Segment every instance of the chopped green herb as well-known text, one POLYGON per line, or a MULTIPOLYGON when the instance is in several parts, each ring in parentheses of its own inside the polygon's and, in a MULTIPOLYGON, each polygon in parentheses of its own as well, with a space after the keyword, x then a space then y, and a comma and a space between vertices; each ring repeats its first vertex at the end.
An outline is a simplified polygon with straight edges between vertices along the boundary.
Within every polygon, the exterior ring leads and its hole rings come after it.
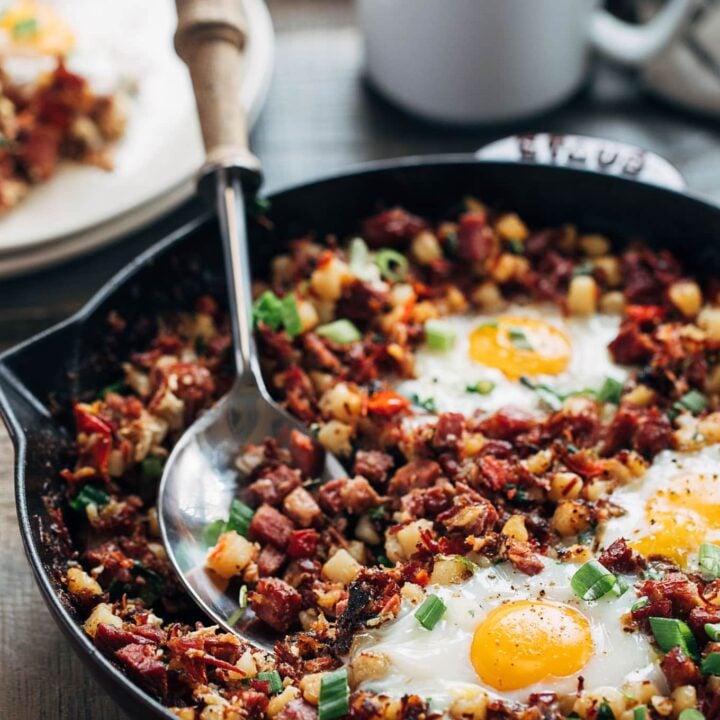
POLYGON ((281 327, 283 318, 282 304, 279 298, 270 290, 265 290, 253 304, 253 319, 255 324, 262 322, 273 330, 277 330, 281 327))
POLYGON ((596 716, 597 720, 615 720, 615 717, 611 707, 607 701, 603 699, 603 700, 598 707, 596 716))
POLYGON ((386 555, 382 554, 378 554, 376 559, 378 565, 385 567, 394 567, 394 564, 390 561, 386 555))
POLYGON ((430 397, 423 399, 416 393, 411 396, 411 402, 418 407, 423 409, 429 413, 437 413, 437 405, 435 399, 432 397, 430 397))
POLYGON ((270 201, 266 198, 254 197, 250 204, 249 209, 251 214, 256 217, 266 215, 270 211, 271 205, 270 201))
POLYGON ((383 279, 393 282, 399 282, 406 278, 409 264, 407 258, 402 254, 397 251, 390 249, 380 249, 375 256, 375 262, 379 269, 383 279))
POLYGON ((591 560, 583 565, 576 571, 571 580, 571 586, 574 592, 582 599, 588 601, 595 600, 603 596, 615 588, 617 584, 617 579, 613 574, 597 561, 591 560))
POLYGON ((619 404, 623 389, 623 384, 615 379, 607 377, 597 394, 597 400, 604 403, 619 404))
POLYGON ((225 531, 226 521, 222 519, 217 519, 208 525, 204 530, 202 538, 205 545, 209 547, 213 546, 217 543, 220 536, 225 531))
POLYGON ((698 563, 702 569, 715 578, 720 577, 720 546, 708 543, 702 543, 699 549, 698 563))
POLYGON ((705 720, 704 714, 700 711, 696 709, 692 708, 686 708, 679 713, 678 720, 705 720))
POLYGON ((293 338, 301 332, 302 327, 295 295, 293 292, 289 292, 280 300, 280 308, 282 320, 282 324, 290 337, 293 338))
POLYGON ((660 649, 666 652, 670 651, 673 647, 678 647, 689 657, 697 660, 698 654, 698 650, 696 642, 691 630, 686 623, 676 618, 650 617, 649 620, 652 631, 660 649))
POLYGON ((443 601, 437 595, 431 594, 424 601, 415 613, 415 616, 419 623, 428 630, 432 630, 446 611, 446 607, 443 601))
POLYGON ((643 573, 643 580, 661 580, 665 574, 663 570, 651 566, 646 569, 643 573))
POLYGON ((716 642, 720 640, 720 623, 707 623, 703 626, 706 633, 711 640, 716 642))
POLYGON ((454 329, 445 322, 441 320, 432 319, 425 322, 424 328, 428 347, 435 350, 446 351, 452 349, 456 341, 456 333, 454 329))
POLYGON ((149 455, 142 461, 141 468, 142 475, 144 479, 151 481, 159 480, 162 476, 164 465, 164 460, 156 456, 149 455))
POLYGON ((526 335, 524 331, 518 328, 511 328, 508 329, 508 335, 511 342, 515 348, 532 351, 533 347, 526 335))
POLYGON ((150 568, 146 568, 143 564, 136 560, 134 564, 134 570, 136 574, 136 583, 138 596, 144 603, 147 607, 151 607, 162 595, 165 589, 165 582, 163 577, 158 573, 150 568))
POLYGON ((349 319, 339 319, 330 323, 320 326, 314 331, 319 335, 337 344, 346 345, 357 341, 361 339, 362 335, 356 326, 349 319))
POLYGON ((110 500, 110 496, 104 491, 91 485, 84 485, 75 497, 69 501, 70 508, 78 512, 84 512, 89 504, 94 504, 99 507, 105 506, 110 500))
POLYGON ((647 709, 645 705, 636 706, 633 710, 633 720, 647 720, 647 709))
POLYGON ((593 262, 589 260, 585 260, 574 267, 572 274, 573 274, 573 277, 582 276, 589 276, 593 275, 594 270, 594 266, 593 262))
POLYGON ((643 596, 636 601, 631 607, 631 613, 641 609, 645 607, 649 604, 650 600, 647 596, 643 596))
POLYGON ((380 506, 373 508, 368 511, 368 515, 371 519, 376 520, 383 520, 385 516, 385 505, 380 505, 380 506))
POLYGON ((238 534, 246 536, 248 532, 249 525, 255 512, 250 507, 237 499, 233 499, 230 509, 228 520, 226 526, 225 531, 235 530, 238 534))
POLYGON ((510 239, 507 244, 510 250, 513 254, 518 255, 522 255, 524 252, 524 244, 521 240, 515 239, 510 239))
POLYGON ((240 607, 232 613, 227 619, 227 625, 233 626, 244 616, 245 612, 245 608, 240 607))
POLYGON ((708 407, 708 401, 705 395, 697 390, 693 389, 686 393, 672 406, 671 411, 673 418, 685 411, 689 411, 693 414, 698 414, 708 407))
POLYGON ((706 675, 720 675, 720 652, 714 652, 709 654, 702 660, 701 667, 701 672, 706 675))
POLYGON ((261 681, 267 681, 270 685, 270 692, 273 694, 277 694, 283 690, 283 682, 277 670, 270 671, 257 673, 257 679, 261 681))
POLYGON ((12 28, 12 34, 14 39, 22 40, 34 36, 38 31, 38 23, 36 18, 26 18, 15 23, 12 28))
POLYGON ((474 393, 482 395, 488 395, 495 389, 496 385, 495 383, 489 380, 480 380, 475 383, 466 385, 465 391, 469 393, 474 393))
POLYGON ((375 280, 377 277, 377 269, 370 263, 368 246, 362 238, 356 237, 351 240, 349 246, 349 268, 353 275, 363 280, 369 280, 373 279, 371 273, 375 273, 375 280))
POLYGON ((349 689, 346 668, 341 668, 332 672, 325 674, 321 679, 318 707, 318 720, 334 720, 347 714, 349 710, 349 689))

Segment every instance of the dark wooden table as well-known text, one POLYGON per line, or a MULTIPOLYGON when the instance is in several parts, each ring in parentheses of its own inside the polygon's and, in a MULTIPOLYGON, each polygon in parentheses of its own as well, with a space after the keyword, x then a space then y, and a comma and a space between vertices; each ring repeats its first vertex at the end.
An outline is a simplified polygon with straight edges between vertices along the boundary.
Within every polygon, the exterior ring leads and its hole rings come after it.
MULTIPOLYGON (((366 88, 361 79, 361 45, 349 0, 269 0, 277 30, 277 61, 273 88, 253 138, 253 146, 264 162, 268 190, 307 179, 365 160, 431 152, 468 152, 517 128, 452 129, 429 126, 397 112, 366 88)), ((73 720, 82 718, 112 720, 125 716, 110 702, 70 650, 43 606, 24 558, 15 521, 12 485, 12 451, 4 429, 0 433, 0 718, 10 720, 73 720)), ((646 96, 636 78, 602 64, 594 69, 593 82, 566 107, 522 125, 522 129, 589 134, 635 143, 664 155, 681 169, 691 187, 720 201, 720 127, 717 121, 698 118, 666 106, 646 96)), ((147 239, 119 245, 56 270, 0 283, 0 350, 62 319, 78 308, 103 282, 148 244, 147 239)))

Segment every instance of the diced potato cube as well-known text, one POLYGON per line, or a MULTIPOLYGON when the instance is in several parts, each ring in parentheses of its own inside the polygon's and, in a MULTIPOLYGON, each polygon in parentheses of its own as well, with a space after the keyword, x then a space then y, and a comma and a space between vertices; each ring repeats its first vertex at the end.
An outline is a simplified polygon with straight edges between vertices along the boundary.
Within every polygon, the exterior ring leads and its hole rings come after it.
POLYGON ((250 562, 254 560, 257 554, 257 546, 233 530, 220 535, 216 545, 209 551, 206 562, 208 567, 223 578, 228 579, 241 573, 250 562))
POLYGON ((362 567, 349 552, 341 548, 332 555, 324 564, 322 570, 323 575, 329 580, 333 582, 338 582, 348 586, 352 582, 360 571, 362 567))
POLYGON ((98 626, 102 624, 107 624, 119 629, 122 628, 122 620, 112 613, 112 605, 105 603, 100 603, 93 608, 91 613, 84 623, 83 627, 86 633, 92 637, 96 634, 98 626))

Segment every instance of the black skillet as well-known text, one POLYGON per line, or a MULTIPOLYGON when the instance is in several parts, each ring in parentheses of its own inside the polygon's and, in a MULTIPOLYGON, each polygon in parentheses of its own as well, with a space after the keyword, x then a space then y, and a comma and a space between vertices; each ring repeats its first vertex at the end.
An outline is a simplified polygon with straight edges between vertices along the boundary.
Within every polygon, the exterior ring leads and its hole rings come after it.
MULTIPOLYGON (((404 159, 374 164, 270 195, 272 232, 250 216, 248 220, 255 275, 263 273, 270 258, 281 250, 284 241, 308 230, 344 236, 358 230, 359 220, 386 206, 401 205, 419 214, 439 218, 468 194, 500 207, 515 210, 533 226, 550 226, 572 221, 584 230, 604 233, 620 244, 637 237, 677 253, 691 272, 720 274, 720 208, 683 190, 677 172, 657 157, 629 147, 581 138, 540 135, 511 139, 488 149, 483 156, 446 156, 404 159)), ((16 449, 15 476, 17 510, 22 537, 32 570, 53 617, 111 695, 127 709, 141 717, 174 718, 157 700, 136 686, 94 648, 65 595, 60 579, 67 549, 53 526, 52 504, 62 487, 56 471, 65 465, 73 434, 72 421, 67 409, 71 398, 89 397, 100 388, 118 379, 117 361, 148 339, 154 313, 171 308, 190 308, 196 295, 208 292, 224 296, 222 257, 214 217, 201 215, 180 228, 156 226, 158 242, 117 275, 75 316, 0 356, 0 408, 16 449), (128 331, 118 339, 106 331, 109 311, 117 310, 127 322, 128 331)))

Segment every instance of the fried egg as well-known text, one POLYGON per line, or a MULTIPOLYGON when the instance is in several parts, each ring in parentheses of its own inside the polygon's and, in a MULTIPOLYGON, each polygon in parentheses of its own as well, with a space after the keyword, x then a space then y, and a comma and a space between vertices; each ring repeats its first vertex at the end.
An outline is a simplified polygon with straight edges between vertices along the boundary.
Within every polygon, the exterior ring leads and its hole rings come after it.
POLYGON ((609 520, 602 531, 601 544, 606 547, 620 537, 625 538, 631 547, 647 558, 657 556, 668 558, 683 568, 694 564, 700 543, 720 543, 720 446, 714 445, 693 453, 683 453, 667 450, 656 456, 652 465, 642 478, 617 490, 611 500, 625 511, 623 515, 609 520))
POLYGON ((382 653, 387 657, 387 673, 381 678, 363 682, 362 687, 397 698, 409 692, 432 700, 433 709, 442 710, 467 689, 482 687, 489 695, 509 701, 527 701, 530 693, 545 691, 564 695, 576 692, 581 676, 586 690, 609 686, 619 687, 625 682, 650 680, 665 687, 657 656, 647 637, 639 632, 626 632, 620 621, 638 597, 630 588, 619 597, 611 593, 593 602, 583 601, 572 592, 570 581, 579 566, 546 560, 543 572, 529 577, 506 563, 477 570, 467 582, 450 586, 430 586, 425 590, 442 598, 447 610, 431 631, 424 628, 414 615, 418 607, 405 599, 398 618, 359 636, 353 649, 353 658, 363 652, 382 653))
POLYGON ((453 411, 470 414, 479 408, 491 412, 505 406, 512 406, 532 411, 538 410, 542 401, 539 394, 521 382, 519 378, 526 377, 535 383, 544 384, 563 394, 589 389, 598 391, 608 377, 623 383, 627 376, 627 369, 614 364, 607 349, 608 343, 617 336, 620 317, 598 314, 585 318, 564 318, 555 306, 545 305, 521 306, 515 305, 499 316, 461 315, 444 318, 443 323, 457 338, 451 350, 439 351, 423 346, 416 351, 416 378, 398 383, 396 390, 426 407, 429 401, 438 412, 453 411), (492 390, 483 394, 469 391, 467 387, 475 387, 479 383, 492 390))
POLYGON ((142 27, 142 22, 147 19, 142 14, 142 3, 136 0, 121 3, 90 0, 9 0, 0 3, 0 57, 4 71, 17 84, 32 83, 40 80, 55 68, 58 56, 64 58, 69 69, 87 78, 95 92, 108 93, 124 90, 131 94, 150 53, 141 45, 146 39, 145 32, 134 32, 133 28, 142 27))

